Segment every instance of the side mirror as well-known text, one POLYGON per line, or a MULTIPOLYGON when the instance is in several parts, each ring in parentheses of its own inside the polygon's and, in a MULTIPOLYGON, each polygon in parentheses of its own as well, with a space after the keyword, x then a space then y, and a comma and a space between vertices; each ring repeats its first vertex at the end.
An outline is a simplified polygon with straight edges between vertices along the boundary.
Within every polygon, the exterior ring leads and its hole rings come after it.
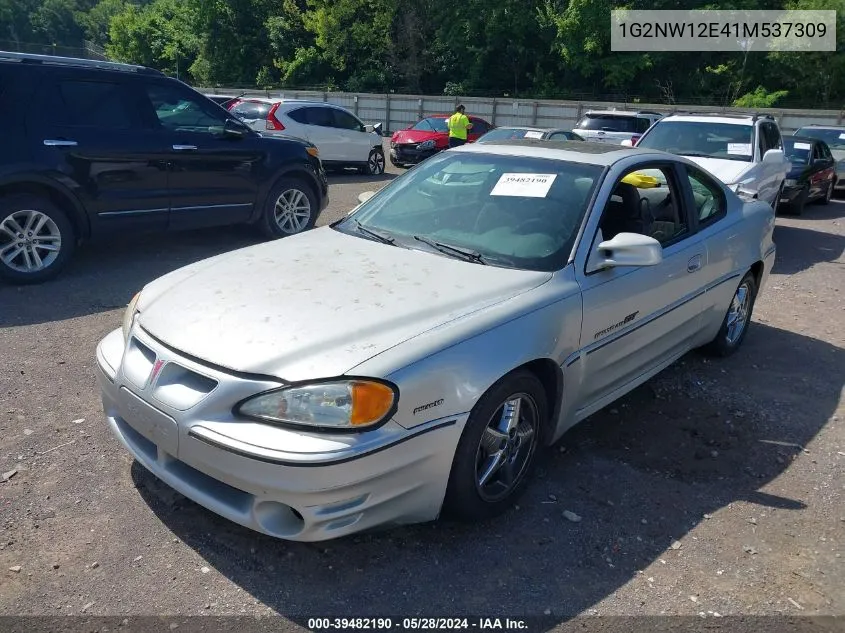
POLYGON ((764 154, 762 162, 767 164, 774 163, 782 163, 785 159, 783 150, 775 149, 770 149, 764 154))
POLYGON ((383 134, 383 127, 382 123, 376 123, 376 124, 372 126, 372 130, 381 137, 383 134))
POLYGON ((659 265, 662 261, 662 246, 657 240, 651 237, 635 233, 619 233, 613 239, 601 242, 594 248, 590 258, 589 272, 618 267, 634 267, 659 265))
POLYGON ((371 198, 377 193, 373 191, 366 191, 359 194, 358 198, 357 198, 360 204, 362 204, 367 201, 371 198))
POLYGON ((227 118, 224 127, 223 133, 225 137, 233 139, 240 139, 247 135, 247 127, 236 119, 227 118))
POLYGON ((633 147, 633 143, 632 140, 628 139, 622 141, 621 145, 627 147, 633 147))

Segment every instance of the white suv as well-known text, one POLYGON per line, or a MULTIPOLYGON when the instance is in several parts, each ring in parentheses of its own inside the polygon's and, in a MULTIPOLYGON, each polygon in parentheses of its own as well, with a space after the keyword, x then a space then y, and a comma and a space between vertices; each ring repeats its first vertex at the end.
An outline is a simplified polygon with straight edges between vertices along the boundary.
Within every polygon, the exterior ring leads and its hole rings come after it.
POLYGON ((791 165, 784 155, 781 134, 777 123, 771 115, 759 114, 716 115, 712 114, 673 114, 663 118, 636 142, 636 147, 661 150, 687 157, 714 175, 743 197, 763 200, 776 209, 780 198, 779 193, 791 165))
POLYGON ((653 123, 662 117, 661 113, 645 111, 628 111, 608 110, 606 111, 588 111, 577 124, 573 131, 587 141, 614 144, 622 144, 626 141, 634 143, 646 132, 653 123))
POLYGON ((326 168, 354 167, 368 175, 381 175, 385 169, 385 159, 382 142, 381 124, 366 125, 345 108, 328 103, 286 99, 249 98, 238 101, 229 107, 230 112, 252 128, 266 134, 298 137, 317 145, 322 162, 326 168))

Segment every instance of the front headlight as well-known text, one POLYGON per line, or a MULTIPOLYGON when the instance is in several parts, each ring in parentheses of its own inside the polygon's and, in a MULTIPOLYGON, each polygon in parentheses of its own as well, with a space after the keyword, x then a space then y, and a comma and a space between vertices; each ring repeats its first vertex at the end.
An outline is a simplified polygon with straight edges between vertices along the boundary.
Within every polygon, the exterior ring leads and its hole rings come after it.
POLYGON ((422 142, 418 145, 418 149, 422 150, 431 149, 435 147, 435 141, 433 140, 428 140, 423 142, 422 142))
POLYGON ((125 311, 123 316, 122 327, 124 341, 127 340, 132 327, 137 310, 135 309, 140 295, 140 291, 132 298, 125 311))
POLYGON ((787 187, 793 187, 797 185, 798 184, 797 180, 793 179, 785 179, 784 182, 784 186, 787 187))
POLYGON ((757 191, 752 190, 747 188, 743 183, 738 183, 730 187, 742 200, 747 201, 757 200, 757 191))
POLYGON ((337 430, 363 430, 374 427, 387 419, 395 411, 398 398, 398 389, 393 385, 383 381, 356 378, 319 383, 314 383, 285 387, 251 397, 235 407, 235 413, 268 422, 314 427, 337 430))

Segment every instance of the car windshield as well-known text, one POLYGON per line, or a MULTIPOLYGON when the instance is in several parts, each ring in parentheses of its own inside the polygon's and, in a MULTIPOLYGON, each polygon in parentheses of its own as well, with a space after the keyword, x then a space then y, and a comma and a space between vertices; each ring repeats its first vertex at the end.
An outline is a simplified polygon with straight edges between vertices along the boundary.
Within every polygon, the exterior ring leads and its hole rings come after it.
POLYGON ((811 127, 797 129, 795 136, 802 136, 821 140, 825 142, 831 150, 845 150, 845 128, 833 129, 823 129, 811 127))
POLYGON ((542 139, 544 135, 543 130, 535 130, 502 127, 491 130, 478 139, 480 141, 505 140, 529 138, 542 139))
POLYGON ((415 130, 443 132, 448 132, 448 127, 445 118, 431 117, 422 120, 415 124, 411 129, 415 130))
POLYGON ((794 164, 801 165, 805 165, 809 163, 812 152, 812 145, 810 142, 791 139, 785 136, 783 139, 784 148, 784 152, 789 161, 794 164))
POLYGON ((429 159, 392 182, 333 227, 338 230, 361 237, 501 267, 546 271, 558 270, 566 264, 593 191, 603 168, 599 166, 550 159, 463 152, 445 152, 429 159))
POLYGON ((577 123, 576 129, 585 130, 597 130, 615 132, 633 133, 636 132, 636 117, 615 115, 597 114, 588 114, 577 123))
POLYGON ((663 120, 654 125, 649 133, 642 137, 637 143, 637 147, 660 150, 679 155, 733 160, 751 162, 753 155, 753 125, 688 121, 669 121, 663 120))

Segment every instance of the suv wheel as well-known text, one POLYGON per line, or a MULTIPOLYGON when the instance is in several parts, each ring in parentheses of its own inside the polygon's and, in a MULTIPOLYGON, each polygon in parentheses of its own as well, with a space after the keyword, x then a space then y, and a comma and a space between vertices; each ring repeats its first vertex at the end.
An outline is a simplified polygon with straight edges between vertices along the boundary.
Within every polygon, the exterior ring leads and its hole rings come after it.
POLYGON ((383 150, 377 148, 370 151, 366 166, 362 168, 362 172, 367 175, 382 175, 385 170, 385 158, 383 150))
POLYGON ((73 227, 65 213, 45 197, 28 194, 21 194, 0 198, 0 277, 16 284, 39 283, 55 277, 66 264, 74 251, 76 238, 73 227))
POLYGON ((270 238, 278 238, 296 234, 312 228, 315 222, 319 207, 316 197, 311 188, 302 180, 298 178, 282 178, 273 188, 267 199, 260 225, 263 233, 270 238))

